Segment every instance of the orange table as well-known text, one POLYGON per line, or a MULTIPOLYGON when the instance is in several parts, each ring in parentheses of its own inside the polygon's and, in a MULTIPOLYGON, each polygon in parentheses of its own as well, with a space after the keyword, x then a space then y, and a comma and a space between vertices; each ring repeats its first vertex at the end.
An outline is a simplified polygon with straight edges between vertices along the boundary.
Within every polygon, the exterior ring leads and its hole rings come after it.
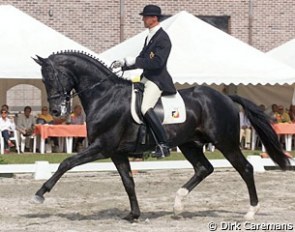
POLYGON ((293 123, 276 123, 278 124, 273 124, 273 127, 277 134, 295 134, 295 124, 293 123))
MULTIPOLYGON (((295 133, 295 123, 277 123, 272 125, 275 131, 278 135, 284 135, 285 139, 285 147, 286 151, 291 151, 292 149, 292 137, 295 133)), ((256 134, 255 130, 252 130, 252 150, 256 149, 255 148, 255 143, 257 135, 256 134)), ((262 150, 265 151, 264 145, 262 150)))
POLYGON ((278 135, 284 135, 285 139, 285 143, 286 151, 291 151, 292 149, 292 137, 294 133, 295 135, 295 124, 293 123, 276 123, 278 124, 273 124, 273 127, 278 135))
POLYGON ((87 133, 86 126, 85 124, 81 125, 67 125, 61 124, 63 125, 50 125, 47 124, 43 125, 36 125, 35 129, 35 133, 36 135, 40 135, 41 139, 40 144, 40 151, 41 153, 45 153, 45 140, 49 137, 61 137, 66 139, 66 143, 67 153, 71 153, 72 151, 72 145, 73 137, 87 137, 87 133))

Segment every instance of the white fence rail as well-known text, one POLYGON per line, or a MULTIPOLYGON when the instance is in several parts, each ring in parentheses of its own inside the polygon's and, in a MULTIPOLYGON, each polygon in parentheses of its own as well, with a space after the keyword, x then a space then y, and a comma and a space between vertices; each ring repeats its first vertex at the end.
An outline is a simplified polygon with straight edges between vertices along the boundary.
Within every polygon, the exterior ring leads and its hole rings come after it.
MULTIPOLYGON (((57 169, 59 164, 50 164, 46 161, 38 161, 33 164, 0 164, 0 173, 32 173, 35 179, 48 179, 57 169)), ((182 161, 151 161, 135 162, 131 162, 131 166, 132 170, 147 170, 182 169, 191 169, 192 167, 188 161, 184 160, 182 161)), ((95 163, 88 163, 74 168, 68 171, 71 172, 83 172, 106 171, 116 171, 114 164, 110 162, 103 162, 99 163, 97 162, 95 163)), ((268 158, 262 158, 259 156, 251 155, 253 156, 248 156, 248 160, 253 166, 255 172, 265 172, 265 166, 276 166, 272 160, 268 158)), ((211 164, 216 168, 228 168, 232 167, 228 161, 224 159, 220 159, 216 160, 210 160, 211 164)), ((295 166, 295 162, 293 158, 290 165, 295 166)))

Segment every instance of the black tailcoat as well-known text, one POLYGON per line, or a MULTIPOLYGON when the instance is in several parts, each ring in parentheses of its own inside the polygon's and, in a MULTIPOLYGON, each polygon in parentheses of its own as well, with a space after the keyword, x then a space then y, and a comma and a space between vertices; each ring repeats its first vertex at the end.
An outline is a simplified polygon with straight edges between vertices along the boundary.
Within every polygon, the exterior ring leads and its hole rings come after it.
POLYGON ((167 33, 161 28, 157 32, 150 40, 148 44, 145 44, 142 50, 136 59, 135 65, 130 67, 126 67, 125 70, 130 69, 138 68, 143 69, 142 75, 148 79, 153 82, 163 91, 163 95, 175 94, 176 90, 171 77, 167 70, 167 62, 171 49, 171 42, 169 37, 167 33))

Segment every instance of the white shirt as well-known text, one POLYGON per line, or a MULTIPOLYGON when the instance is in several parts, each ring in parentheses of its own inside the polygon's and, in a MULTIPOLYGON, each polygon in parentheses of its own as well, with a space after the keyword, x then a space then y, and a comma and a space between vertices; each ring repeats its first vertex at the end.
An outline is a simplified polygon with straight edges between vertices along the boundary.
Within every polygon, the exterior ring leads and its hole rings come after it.
POLYGON ((0 129, 1 131, 6 130, 13 131, 15 128, 15 124, 11 122, 12 121, 8 118, 7 117, 5 121, 1 116, 0 118, 0 129))
POLYGON ((158 25, 157 25, 154 27, 149 29, 149 33, 147 37, 146 44, 147 45, 150 41, 150 40, 156 33, 161 27, 159 23, 158 25))

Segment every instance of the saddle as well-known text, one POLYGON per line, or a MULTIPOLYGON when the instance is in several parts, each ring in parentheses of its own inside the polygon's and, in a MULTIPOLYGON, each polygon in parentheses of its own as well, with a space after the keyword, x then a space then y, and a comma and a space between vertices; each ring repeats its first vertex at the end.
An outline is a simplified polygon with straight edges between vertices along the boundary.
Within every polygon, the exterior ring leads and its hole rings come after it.
MULTIPOLYGON (((162 96, 158 101, 155 107, 154 106, 154 111, 162 123, 163 125, 168 124, 177 124, 185 122, 186 118, 186 110, 184 102, 180 94, 178 92, 174 95, 162 96)), ((131 114, 134 121, 138 124, 144 124, 143 116, 141 112, 141 105, 143 97, 144 87, 144 83, 136 82, 138 83, 133 83, 132 87, 131 108, 131 114)))

